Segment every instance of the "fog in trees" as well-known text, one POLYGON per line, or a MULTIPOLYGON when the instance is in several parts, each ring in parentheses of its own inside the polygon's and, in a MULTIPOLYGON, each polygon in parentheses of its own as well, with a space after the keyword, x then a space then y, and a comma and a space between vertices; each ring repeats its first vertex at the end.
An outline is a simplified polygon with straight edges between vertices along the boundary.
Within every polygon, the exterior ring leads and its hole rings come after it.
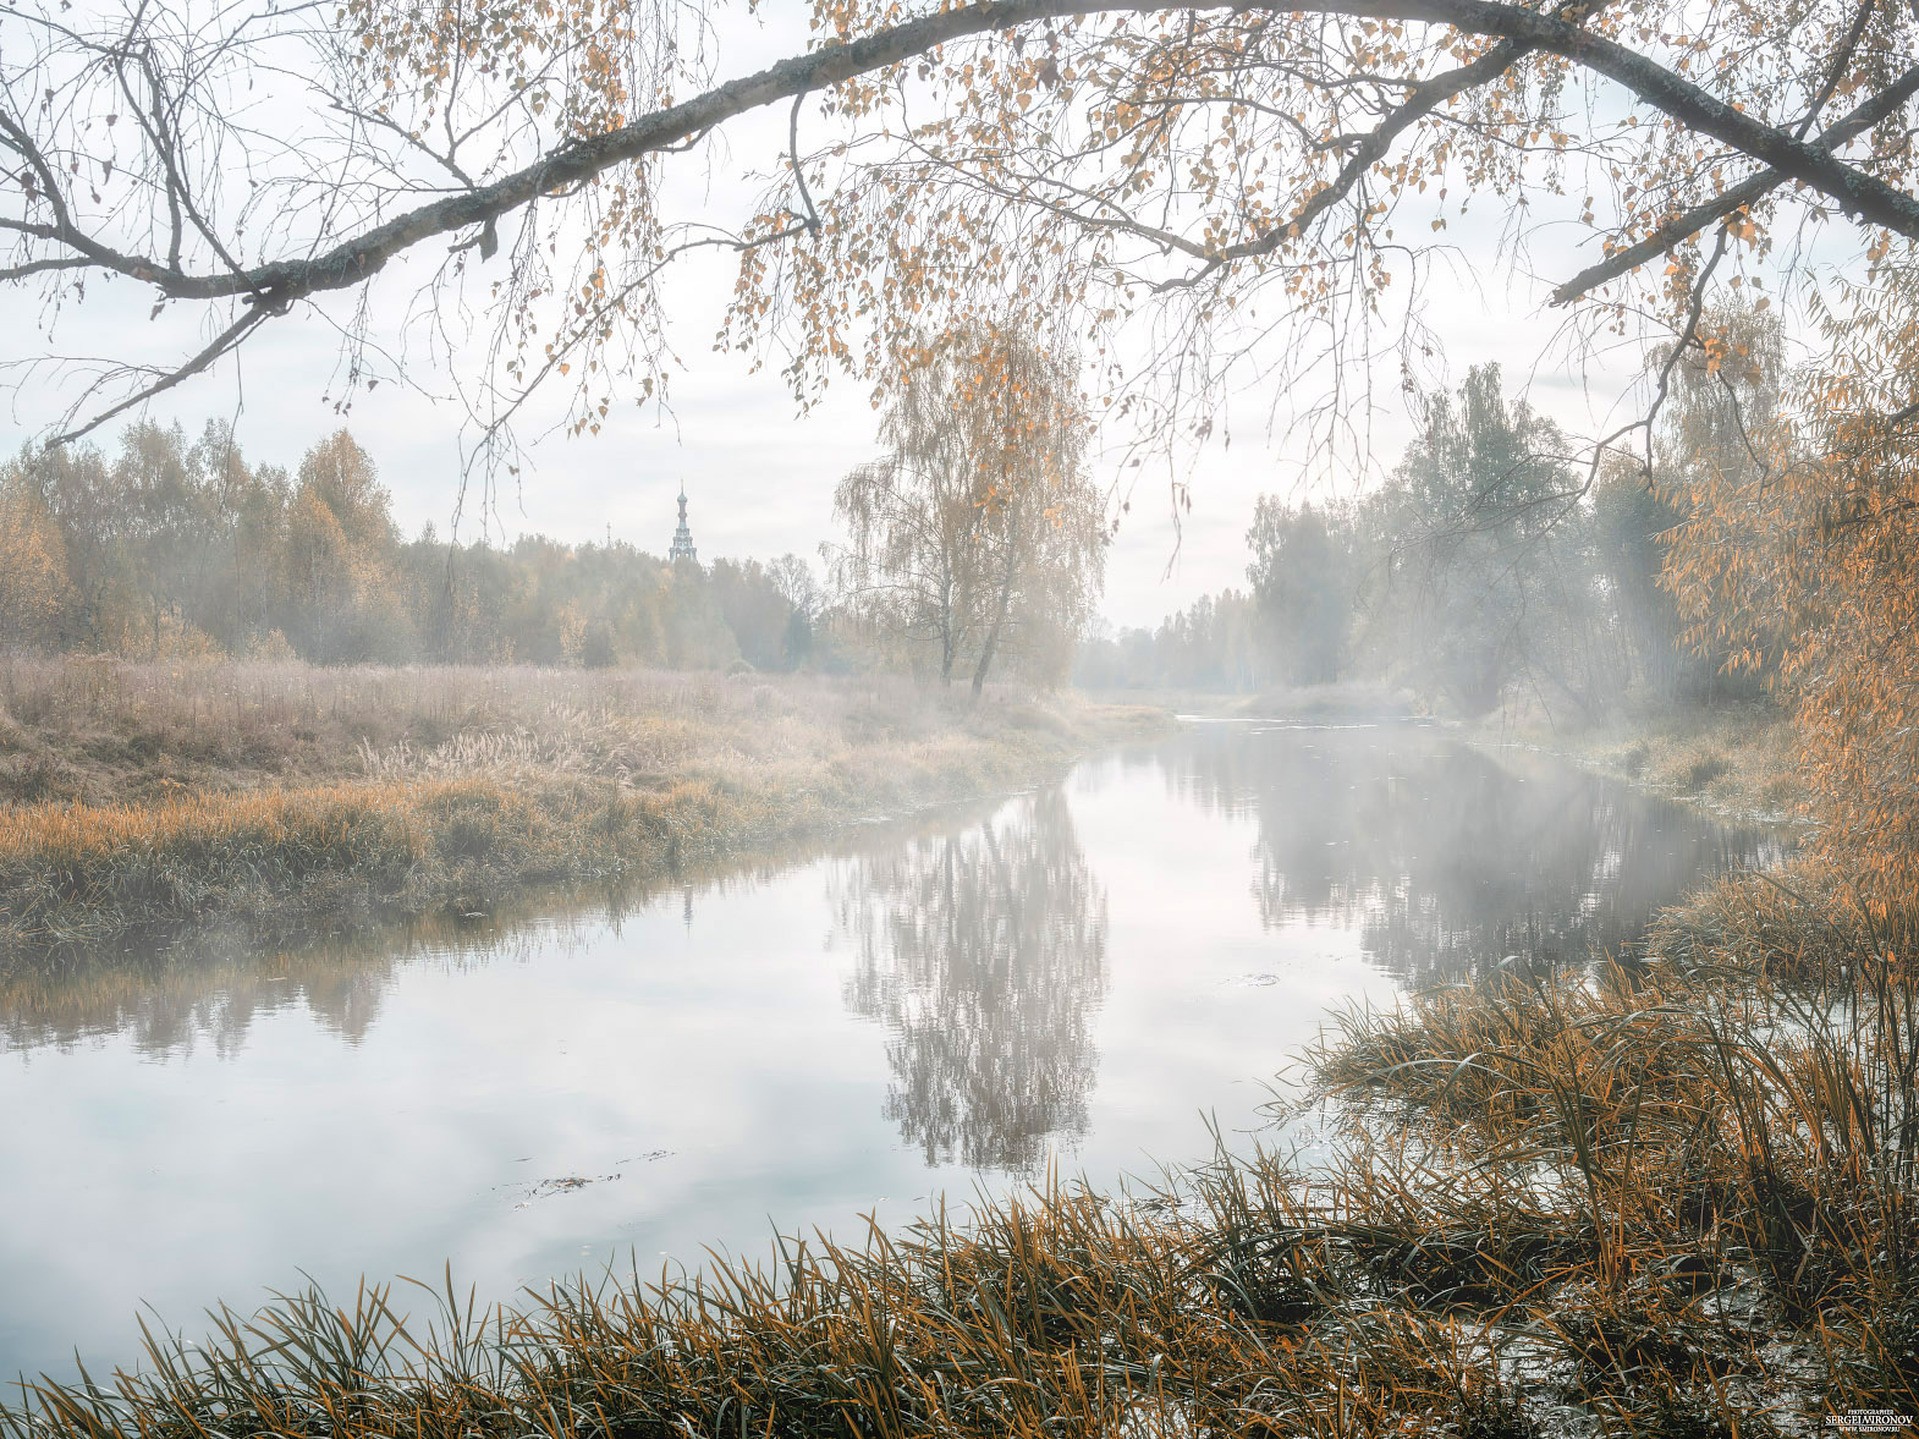
MULTIPOLYGON (((1757 483, 1765 469, 1755 452, 1787 453, 1777 332, 1749 310, 1729 309, 1713 315, 1738 351, 1738 364, 1678 363, 1669 379, 1672 393, 1646 458, 1616 450, 1598 464, 1508 387, 1497 365, 1473 368, 1458 387, 1427 399, 1419 433, 1379 482, 1350 501, 1261 496, 1247 538, 1249 587, 1203 597, 1156 628, 1091 633, 1077 656, 1075 678, 1093 688, 1177 688, 1247 692, 1358 681, 1400 690, 1432 712, 1475 719, 1514 703, 1588 723, 1635 704, 1750 699, 1763 693, 1767 660, 1745 675, 1727 672, 1735 645, 1704 624, 1710 601, 1681 601, 1680 542, 1705 486, 1757 483)), ((1757 656, 1768 642, 1749 635, 1738 643, 1757 656)))
POLYGON ((1102 498, 1085 471, 1091 425, 1079 399, 1075 366, 1018 331, 991 327, 957 331, 932 345, 885 410, 879 435, 886 454, 847 473, 835 491, 835 512, 849 532, 846 544, 828 550, 833 577, 852 621, 873 646, 946 685, 966 673, 976 697, 996 666, 1008 663, 1024 676, 1051 681, 1063 677, 1103 582, 1106 535, 1102 498))
POLYGON ((1247 540, 1253 556, 1248 567, 1272 679, 1298 685, 1336 683, 1351 666, 1351 633, 1359 567, 1353 519, 1345 508, 1283 505, 1272 496, 1261 496, 1247 540))
POLYGON ((0 468, 0 649, 107 653, 136 659, 226 656, 336 663, 415 662, 722 668, 738 664, 775 671, 839 662, 830 639, 817 634, 831 608, 812 565, 800 556, 672 565, 622 541, 574 545, 534 535, 505 546, 444 540, 431 528, 407 541, 392 520, 390 497, 373 457, 343 429, 311 446, 295 473, 250 463, 225 426, 210 424, 191 442, 181 428, 144 423, 129 427, 112 453, 88 446, 25 453, 0 468))

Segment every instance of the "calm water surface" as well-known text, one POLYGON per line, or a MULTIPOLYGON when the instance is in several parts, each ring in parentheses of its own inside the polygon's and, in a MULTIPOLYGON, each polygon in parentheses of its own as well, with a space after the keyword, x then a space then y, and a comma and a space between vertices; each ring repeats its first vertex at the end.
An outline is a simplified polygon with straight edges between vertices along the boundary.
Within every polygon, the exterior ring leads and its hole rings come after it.
POLYGON ((453 1274, 493 1298, 579 1270, 699 1262, 705 1245, 758 1257, 773 1232, 910 1218, 942 1191, 960 1200, 1032 1180, 1051 1163, 1103 1182, 1205 1151, 1205 1114, 1232 1132, 1257 1126, 1264 1085, 1333 1006, 1478 972, 1512 953, 1565 961, 1633 939, 1650 911, 1707 873, 1769 857, 1772 843, 1536 756, 1475 752, 1424 729, 1307 730, 1216 723, 1079 766, 1062 784, 904 827, 876 826, 836 848, 610 905, 453 937, 420 932, 242 965, 177 962, 156 975, 97 975, 66 985, 0 991, 0 1373, 131 1361, 140 1304, 192 1335, 217 1300, 247 1308, 309 1276, 342 1291, 361 1276, 453 1274))

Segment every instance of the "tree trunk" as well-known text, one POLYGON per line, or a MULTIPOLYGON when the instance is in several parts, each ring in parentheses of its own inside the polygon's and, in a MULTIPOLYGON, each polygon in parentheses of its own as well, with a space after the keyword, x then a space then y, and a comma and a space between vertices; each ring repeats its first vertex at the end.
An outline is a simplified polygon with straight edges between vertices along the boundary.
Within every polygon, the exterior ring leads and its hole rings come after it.
POLYGON ((1019 564, 1019 512, 1015 509, 1009 513, 1006 557, 994 616, 983 641, 979 660, 972 679, 971 694, 974 702, 980 698, 1010 607, 1010 601, 1019 564))
POLYGON ((957 649, 955 641, 952 608, 952 586, 949 580, 942 588, 940 620, 941 661, 940 679, 943 687, 950 688, 957 649))

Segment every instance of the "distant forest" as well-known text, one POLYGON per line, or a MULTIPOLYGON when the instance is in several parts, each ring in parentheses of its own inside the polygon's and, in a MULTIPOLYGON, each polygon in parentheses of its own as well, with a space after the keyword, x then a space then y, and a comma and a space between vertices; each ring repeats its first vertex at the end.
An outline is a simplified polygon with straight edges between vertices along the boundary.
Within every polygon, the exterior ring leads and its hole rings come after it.
POLYGON ((1430 399, 1420 434, 1380 486, 1354 501, 1294 504, 1263 496, 1248 534, 1248 584, 1203 597, 1156 627, 1097 632, 1079 646, 1074 679, 1087 688, 1253 691, 1358 680, 1392 683, 1454 713, 1481 715, 1514 697, 1534 696, 1548 708, 1598 718, 1628 695, 1682 702, 1758 695, 1776 666, 1761 654, 1729 676, 1727 643, 1703 614, 1682 609, 1671 574, 1701 491, 1759 468, 1753 437, 1783 428, 1779 415, 1780 342, 1777 328, 1749 311, 1726 316, 1747 364, 1714 368, 1680 363, 1649 471, 1620 454, 1594 469, 1552 423, 1503 390, 1497 365, 1473 369, 1459 389, 1430 399))
POLYGON ((139 423, 126 429, 112 455, 91 447, 25 454, 0 468, 0 649, 100 652, 139 658, 210 656, 296 658, 316 663, 411 662, 722 668, 738 664, 781 670, 832 660, 817 632, 825 605, 819 581, 803 558, 671 564, 622 541, 577 546, 533 535, 501 548, 483 542, 449 543, 430 527, 411 541, 401 536, 373 461, 345 430, 310 448, 296 471, 248 463, 227 427, 212 423, 192 442, 181 428, 139 423))
POLYGON ((1101 505, 1071 456, 1057 466, 1073 483, 1016 487, 1037 518, 1005 500, 981 500, 966 471, 951 494, 913 492, 896 475, 923 471, 893 457, 853 471, 841 485, 838 515, 855 530, 824 584, 805 558, 671 563, 621 541, 573 545, 534 535, 504 547, 400 534, 372 458, 343 430, 312 446, 295 472, 247 462, 227 428, 212 423, 192 442, 179 427, 132 425, 111 454, 92 447, 26 453, 0 468, 0 649, 105 653, 142 658, 216 655, 355 662, 789 669, 887 666, 946 681, 974 666, 981 633, 1001 638, 1005 672, 1050 685, 1067 675, 1086 688, 1252 691, 1360 680, 1404 687, 1434 707, 1476 716, 1523 695, 1595 719, 1630 694, 1680 702, 1760 693, 1775 666, 1761 644, 1729 678, 1727 640, 1676 599, 1670 573, 1698 496, 1758 465, 1753 438, 1780 429, 1778 329, 1750 311, 1723 316, 1748 363, 1712 371, 1681 363, 1648 472, 1622 457, 1595 469, 1571 459, 1580 449, 1483 366, 1428 402, 1421 432, 1380 486, 1355 501, 1313 505, 1262 497, 1248 536, 1248 585, 1205 597, 1152 630, 1087 630, 1104 562, 1101 505))

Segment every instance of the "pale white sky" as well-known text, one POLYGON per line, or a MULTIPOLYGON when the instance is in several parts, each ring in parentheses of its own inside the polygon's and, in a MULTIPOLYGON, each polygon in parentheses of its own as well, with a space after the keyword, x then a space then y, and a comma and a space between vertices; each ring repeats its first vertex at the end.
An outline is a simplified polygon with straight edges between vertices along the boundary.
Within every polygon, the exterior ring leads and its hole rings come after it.
MULTIPOLYGON (((745 357, 711 352, 733 271, 724 256, 689 258, 666 285, 672 336, 685 367, 671 381, 671 415, 618 407, 598 436, 537 438, 560 412, 560 395, 519 429, 532 466, 493 509, 494 537, 540 532, 574 542, 613 536, 663 553, 675 522, 674 494, 686 482, 693 533, 704 557, 772 557, 791 550, 817 561, 820 542, 833 538, 832 491, 840 474, 875 453, 876 418, 860 385, 841 381, 815 411, 802 417, 772 362, 756 375, 745 357)), ((350 416, 333 413, 340 333, 326 316, 301 312, 271 325, 232 362, 152 403, 148 415, 196 431, 209 415, 231 417, 250 457, 292 468, 312 442, 344 422, 374 458, 409 534, 431 521, 445 533, 460 501, 462 412, 415 344, 405 352, 409 383, 356 394, 350 416)), ((1422 318, 1443 344, 1432 375, 1456 382, 1471 364, 1500 361, 1510 389, 1530 384, 1533 403, 1578 435, 1615 425, 1642 368, 1640 343, 1616 344, 1574 366, 1556 335, 1561 317, 1543 307, 1549 283, 1580 268, 1589 233, 1531 216, 1529 249, 1517 264, 1504 243, 1511 217, 1484 204, 1450 226, 1451 254, 1433 262, 1422 318)), ((1303 472, 1299 445, 1271 425, 1289 398, 1253 382, 1231 398, 1220 428, 1232 438, 1178 460, 1193 500, 1176 537, 1165 466, 1130 471, 1132 506, 1110 554, 1103 614, 1118 625, 1149 625, 1203 593, 1244 583, 1244 535, 1259 493, 1354 487, 1361 476, 1303 472)), ((125 282, 96 291, 59 318, 62 355, 145 353, 159 362, 191 351, 198 333, 189 321, 146 317, 152 296, 125 282)), ((680 174, 677 202, 685 212, 733 216, 758 187, 740 172, 771 169, 785 145, 784 117, 749 117, 731 128, 703 174, 689 165, 680 174)), ((0 410, 0 442, 10 451, 54 422, 61 392, 29 381, 0 410)), ((1375 466, 1389 467, 1412 432, 1393 372, 1378 375, 1371 439, 1375 466)), ((403 263, 388 268, 373 292, 376 334, 397 338, 401 314, 416 292, 403 263)), ((733 36, 720 78, 751 70, 793 47, 800 31, 733 36)), ((46 336, 18 322, 0 334, 0 363, 47 356, 46 336)), ((1118 434, 1097 472, 1117 486, 1118 434)), ((470 505, 461 533, 476 533, 470 505)))

